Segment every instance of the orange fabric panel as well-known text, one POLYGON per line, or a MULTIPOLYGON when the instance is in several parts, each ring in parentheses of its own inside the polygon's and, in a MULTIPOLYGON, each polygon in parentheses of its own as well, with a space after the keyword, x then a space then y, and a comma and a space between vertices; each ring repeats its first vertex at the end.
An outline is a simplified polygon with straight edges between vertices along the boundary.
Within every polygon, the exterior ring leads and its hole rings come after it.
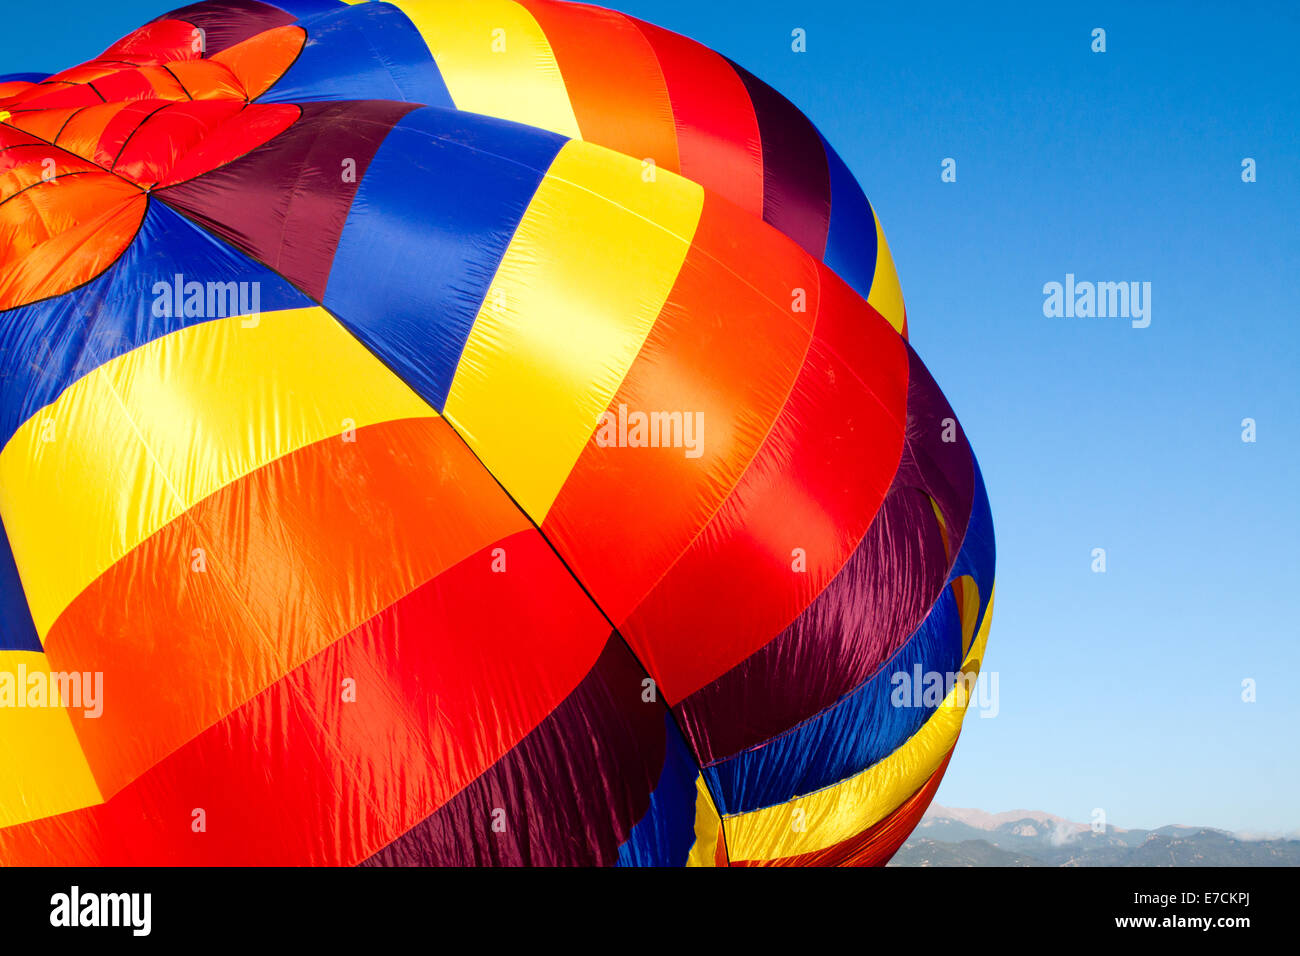
POLYGON ((58 135, 72 116, 83 107, 69 107, 45 110, 41 109, 29 110, 24 107, 14 111, 7 123, 12 126, 29 133, 43 141, 42 146, 55 142, 58 135))
POLYGON ((0 99, 7 98, 26 91, 30 89, 35 85, 33 82, 24 80, 12 80, 10 81, 0 82, 0 99))
POLYGON ((188 739, 411 590, 486 545, 529 526, 527 522, 442 418, 398 420, 359 429, 354 443, 336 437, 301 448, 213 494, 134 549, 80 594, 57 620, 44 642, 52 669, 102 672, 113 701, 97 719, 73 713, 74 726, 102 793, 109 796, 188 739), (119 600, 124 592, 134 595, 129 607, 119 600), (200 548, 204 571, 194 570, 200 548))
POLYGON ((242 85, 246 98, 251 101, 271 87, 296 59, 306 40, 306 33, 301 27, 289 25, 265 31, 213 55, 209 61, 226 66, 242 85))
MULTIPOLYGON (((493 572, 490 546, 469 556, 314 656, 175 751, 104 804, 0 830, 0 859, 11 865, 35 865, 57 860, 62 865, 354 865, 406 832, 487 770, 568 697, 592 668, 609 639, 609 627, 536 531, 530 527, 499 542, 509 555, 506 573, 493 572), (344 699, 344 680, 354 680, 354 699, 344 699), (204 831, 194 832, 195 810, 203 811, 204 831)), ((179 696, 185 689, 166 672, 150 672, 142 694, 179 696)), ((123 706, 122 693, 105 677, 105 696, 114 695, 112 709, 123 706)), ((182 635, 191 645, 201 650, 203 635, 182 635)), ((229 673, 214 661, 215 680, 225 680, 229 673)), ((425 510, 446 516, 429 500, 425 510)))
POLYGON ((83 107, 70 116, 58 135, 57 145, 62 149, 94 162, 106 168, 111 167, 112 155, 106 163, 98 154, 100 140, 107 126, 121 113, 135 104, 113 102, 83 107))
POLYGON ((538 0, 520 0, 542 28, 556 58, 583 139, 642 160, 652 158, 658 167, 679 172, 677 137, 672 108, 657 57, 636 24, 620 13, 598 7, 538 0))
POLYGON ((7 203, 19 193, 42 182, 46 177, 48 169, 55 176, 65 176, 73 173, 104 172, 97 165, 42 142, 11 132, 6 136, 6 131, 0 128, 0 204, 7 203), (46 160, 55 160, 52 170, 46 160))
POLYGON ((31 187, 0 206, 0 247, 4 269, 0 276, 0 311, 68 291, 99 274, 120 256, 135 236, 147 209, 147 197, 135 186, 106 172, 83 174, 31 187))
POLYGON ((105 171, 80 169, 70 171, 48 182, 38 181, 18 191, 0 205, 0 233, 5 264, 9 266, 23 261, 37 249, 73 230, 92 225, 96 217, 106 205, 111 209, 134 199, 143 199, 140 190, 105 171))
POLYGON ((729 202, 707 194, 692 245, 655 325, 608 407, 613 416, 622 405, 633 411, 703 413, 702 457, 689 459, 681 447, 603 447, 593 433, 551 508, 542 528, 608 615, 616 622, 625 617, 693 540, 738 481, 776 419, 802 365, 812 332, 812 317, 816 309, 817 274, 810 260, 790 241, 729 202), (792 288, 809 290, 808 312, 791 312, 792 288), (592 515, 612 516, 593 534, 592 515))
POLYGON ((179 82, 182 92, 176 99, 192 99, 197 100, 230 98, 241 99, 244 95, 242 81, 226 67, 211 60, 170 62, 167 67, 179 82))

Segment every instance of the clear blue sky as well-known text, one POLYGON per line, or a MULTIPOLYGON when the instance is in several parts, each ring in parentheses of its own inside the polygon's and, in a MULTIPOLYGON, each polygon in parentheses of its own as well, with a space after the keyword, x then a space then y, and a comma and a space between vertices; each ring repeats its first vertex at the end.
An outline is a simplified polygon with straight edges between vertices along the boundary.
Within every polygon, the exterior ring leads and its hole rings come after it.
MULTIPOLYGON (((784 92, 814 120, 858 176, 883 221, 901 277, 915 345, 955 406, 985 469, 998 537, 998 600, 986 667, 998 671, 1001 712, 994 720, 970 717, 937 802, 993 810, 1033 807, 1085 821, 1100 806, 1114 825, 1147 827, 1176 822, 1254 831, 1300 831, 1300 616, 1298 612, 1300 303, 1300 14, 1293 3, 1259 4, 1249 14, 1210 4, 987 4, 613 0, 606 4, 710 44, 784 92), (1152 325, 1134 330, 1126 320, 1044 318, 1042 286, 1071 272, 1080 279, 1151 282, 1152 325), (1241 182, 1242 157, 1258 160, 1258 182, 1241 182), (1091 550, 1106 548, 1108 572, 1091 573, 1091 550), (807 30, 808 52, 790 52, 790 31, 807 30), (957 159, 957 183, 940 182, 940 162, 957 159), (1089 50, 1094 27, 1107 30, 1107 53, 1089 50), (1245 416, 1258 421, 1257 443, 1240 441, 1245 416), (1241 703, 1242 679, 1257 681, 1258 702, 1241 703)), ((85 2, 50 8, 38 3, 11 6, 0 38, 0 72, 54 70, 80 61, 178 0, 85 2)))

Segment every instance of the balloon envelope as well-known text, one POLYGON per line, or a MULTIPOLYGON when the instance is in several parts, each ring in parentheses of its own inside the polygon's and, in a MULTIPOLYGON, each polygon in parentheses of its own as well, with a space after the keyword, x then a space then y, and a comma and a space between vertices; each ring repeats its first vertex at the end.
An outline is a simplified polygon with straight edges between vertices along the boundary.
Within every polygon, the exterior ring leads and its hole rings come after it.
POLYGON ((903 296, 879 221, 847 166, 797 108, 737 64, 690 40, 606 9, 546 0, 453 0, 345 5, 328 0, 221 0, 166 13, 86 63, 49 77, 0 77, 0 520, 0 862, 19 864, 883 864, 902 843, 932 798, 956 741, 992 615, 993 525, 979 469, 953 412, 908 341, 903 296))

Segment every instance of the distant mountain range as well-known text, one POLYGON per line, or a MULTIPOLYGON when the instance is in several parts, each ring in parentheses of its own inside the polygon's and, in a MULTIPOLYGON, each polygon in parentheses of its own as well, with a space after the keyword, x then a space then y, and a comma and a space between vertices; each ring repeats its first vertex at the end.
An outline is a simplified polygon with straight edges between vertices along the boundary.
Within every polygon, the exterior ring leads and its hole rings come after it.
POLYGON ((1090 826, 1039 811, 1017 810, 995 814, 973 809, 956 809, 932 805, 915 831, 890 862, 890 866, 1300 866, 1300 839, 1245 839, 1225 831, 1202 827, 1168 826, 1153 830, 1125 829, 1108 826, 1104 832, 1094 832, 1090 826))

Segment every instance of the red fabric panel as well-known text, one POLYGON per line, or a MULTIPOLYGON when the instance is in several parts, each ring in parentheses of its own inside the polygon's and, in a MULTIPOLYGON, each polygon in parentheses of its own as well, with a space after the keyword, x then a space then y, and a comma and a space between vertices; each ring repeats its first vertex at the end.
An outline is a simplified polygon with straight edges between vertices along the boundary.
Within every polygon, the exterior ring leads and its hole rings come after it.
POLYGON ((591 866, 615 864, 621 844, 646 813, 665 761, 665 716, 662 705, 642 700, 645 673, 618 636, 613 635, 595 666, 575 691, 524 740, 446 804, 365 863, 376 866, 591 866), (495 813, 502 829, 491 828, 495 813))
POLYGON ((687 38, 640 21, 635 21, 654 49, 664 76, 676 124, 680 173, 759 216, 763 213, 763 154, 757 119, 744 84, 722 56, 687 38))
POLYGON ((107 60, 131 60, 144 63, 183 59, 197 59, 201 55, 193 49, 194 24, 182 20, 163 17, 143 26, 110 46, 98 59, 107 60))
POLYGON ((813 344, 784 410, 738 485, 697 538, 626 621, 617 623, 672 705, 736 665, 787 627, 834 578, 866 532, 894 476, 902 450, 908 373, 906 348, 891 326, 820 262, 820 298, 813 344), (793 549, 803 549, 807 568, 795 570, 793 549))
POLYGON ((715 761, 772 738, 826 708, 869 677, 902 646, 924 620, 945 586, 970 514, 973 492, 972 457, 964 435, 958 430, 953 441, 945 441, 944 421, 954 417, 951 408, 920 360, 909 347, 907 442, 891 487, 864 538, 840 572, 795 621, 764 647, 677 705, 677 716, 703 764, 715 761), (944 516, 949 543, 934 512, 936 503, 944 516))
POLYGON ((597 660, 610 632, 605 622, 534 529, 507 538, 508 572, 493 573, 491 548, 486 548, 429 582, 328 648, 166 758, 105 804, 0 830, 0 858, 13 865, 347 865, 364 860, 434 812, 520 741, 575 689, 597 660), (195 809, 202 810, 206 831, 194 832, 195 809), (355 701, 344 700, 346 681, 355 681, 355 701))
POLYGON ((155 182, 159 186, 176 184, 223 165, 271 139, 292 125, 300 116, 299 108, 291 105, 269 104, 253 104, 246 106, 236 115, 205 130, 202 138, 182 146, 176 141, 185 135, 185 125, 179 120, 203 104, 196 102, 178 104, 168 109, 177 111, 176 119, 137 135, 141 144, 132 143, 119 162, 118 170, 127 175, 139 175, 146 181, 156 173, 159 177, 155 182))

